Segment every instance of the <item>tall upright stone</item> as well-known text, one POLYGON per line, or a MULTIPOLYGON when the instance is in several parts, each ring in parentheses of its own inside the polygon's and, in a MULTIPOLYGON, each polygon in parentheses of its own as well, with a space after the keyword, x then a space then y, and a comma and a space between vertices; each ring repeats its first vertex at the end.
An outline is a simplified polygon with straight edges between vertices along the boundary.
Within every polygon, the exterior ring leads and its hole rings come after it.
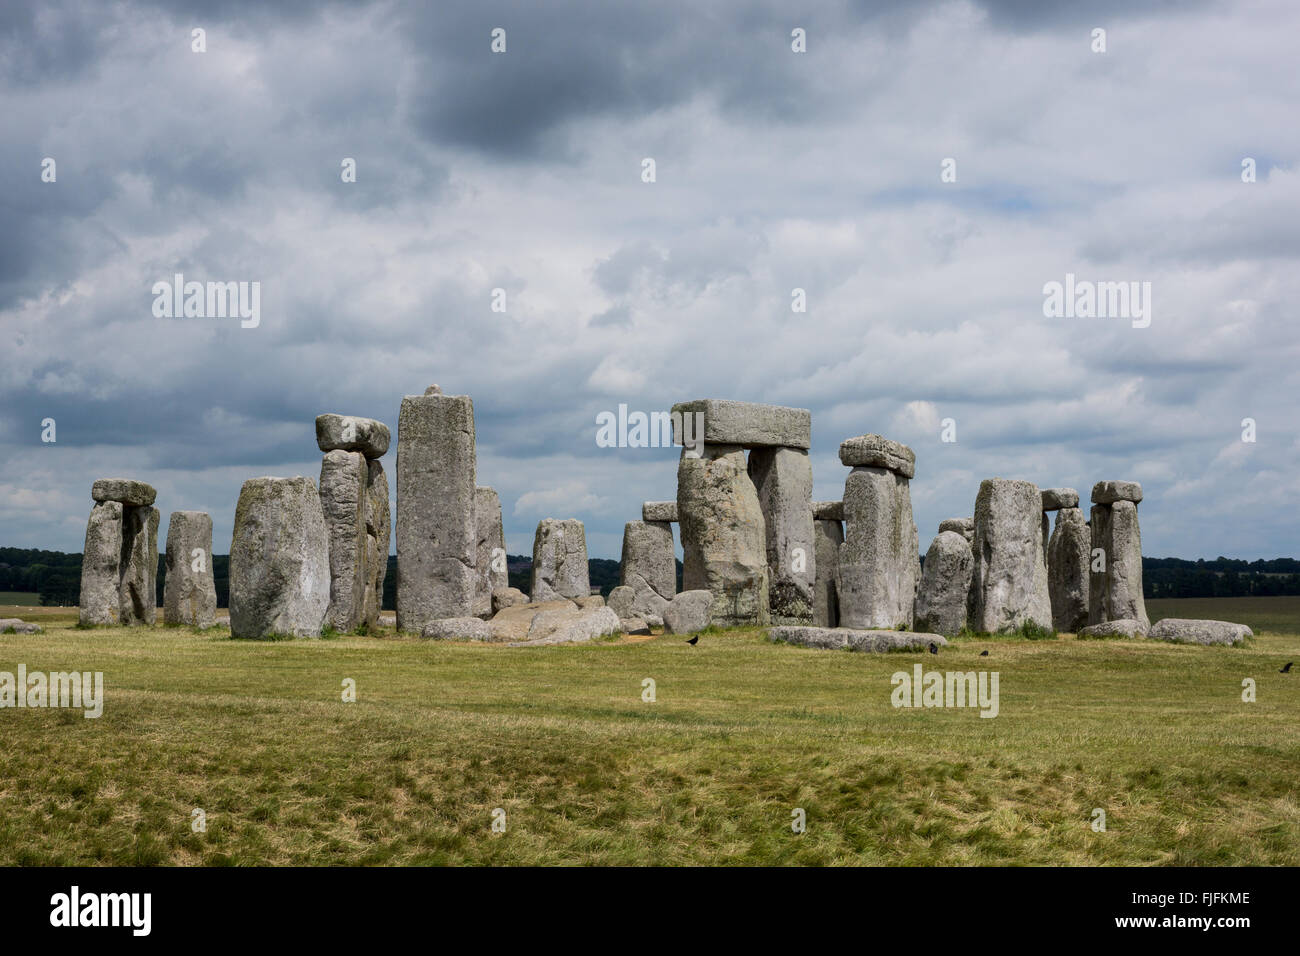
POLYGON ((770 622, 769 589, 765 520, 755 487, 749 476, 743 448, 738 445, 706 445, 701 449, 684 448, 678 470, 677 504, 683 555, 683 591, 707 590, 714 596, 710 620, 719 625, 766 625, 770 622))
POLYGON ((838 589, 839 569, 839 550, 844 540, 843 523, 839 518, 816 517, 814 521, 816 576, 814 585, 813 622, 814 626, 834 628, 838 626, 840 617, 838 589))
POLYGON ((1076 634, 1088 624, 1090 580, 1089 567, 1091 533, 1081 509, 1077 507, 1064 507, 1058 510, 1048 552, 1049 589, 1053 626, 1057 631, 1076 634))
POLYGON ((1093 550, 1101 549, 1104 557, 1104 570, 1090 570, 1089 607, 1089 625, 1124 619, 1137 620, 1145 631, 1150 625, 1143 597, 1141 547, 1137 507, 1142 497, 1141 485, 1135 482, 1107 481, 1097 483, 1092 492, 1093 506, 1091 510, 1091 545, 1093 550))
POLYGON ((1013 632, 1028 622, 1047 629, 1053 626, 1042 527, 1043 514, 1039 489, 1032 482, 994 478, 982 482, 977 496, 974 520, 972 629, 985 633, 1013 632))
POLYGON ((396 612, 398 629, 420 633, 431 620, 472 615, 477 584, 476 563, 477 531, 474 510, 476 464, 473 404, 469 396, 444 395, 437 386, 431 386, 423 396, 406 396, 402 401, 398 426, 397 476, 397 563, 396 612))
POLYGON ((243 485, 236 509, 229 564, 230 596, 229 605, 231 633, 235 638, 319 637, 330 603, 329 540, 318 490, 312 478, 299 476, 291 478, 266 477, 249 479, 243 485))
POLYGON ((813 477, 808 452, 803 449, 784 447, 756 447, 749 454, 748 471, 757 493, 764 520, 769 580, 769 598, 770 618, 773 624, 809 625, 813 618, 816 571, 816 549, 813 525, 812 497, 813 477))
POLYGON ((120 586, 121 624, 127 626, 151 626, 156 623, 157 609, 156 583, 159 554, 157 541, 160 516, 158 509, 151 506, 125 507, 123 521, 122 575, 120 586))
POLYGON ((676 594, 676 563, 671 523, 656 521, 633 521, 625 524, 620 567, 620 584, 632 589, 631 615, 643 618, 662 618, 666 607, 676 594))
POLYGON ((586 598, 590 592, 588 559, 583 522, 576 519, 559 519, 547 518, 540 521, 535 536, 531 573, 531 601, 535 603, 560 599, 586 598))
POLYGON ((330 601, 325 622, 337 631, 348 633, 357 629, 364 619, 367 582, 367 545, 366 516, 369 469, 365 457, 359 452, 335 449, 324 454, 320 473, 319 492, 329 543, 330 577, 330 601))
POLYGON ((866 435, 846 440, 840 447, 840 461, 853 469, 846 479, 843 505, 846 538, 840 548, 839 579, 840 626, 861 629, 913 629, 915 597, 920 575, 919 538, 910 501, 910 479, 914 474, 915 455, 909 447, 877 435, 866 435))
POLYGON ((501 503, 497 492, 489 486, 477 486, 475 498, 476 546, 476 573, 477 579, 473 615, 485 619, 492 616, 492 593, 495 589, 509 587, 506 559, 501 503))
POLYGON ((216 601, 215 581, 212 564, 212 521, 209 514, 198 511, 175 511, 170 514, 166 543, 166 570, 164 590, 164 624, 203 628, 211 627, 215 623, 216 601))
POLYGON ((950 637, 961 632, 967 621, 967 602, 973 570, 973 555, 969 544, 961 533, 953 531, 942 531, 936 536, 927 552, 916 600, 915 625, 918 631, 937 633, 950 637))
POLYGON ((368 628, 376 628, 383 603, 384 585, 387 572, 391 533, 391 518, 388 482, 381 461, 371 458, 367 463, 367 484, 365 517, 366 539, 366 584, 363 605, 363 619, 368 628))
POLYGON ((121 619, 120 587, 123 544, 123 504, 114 500, 102 500, 93 506, 87 525, 82 563, 79 608, 79 622, 82 626, 105 625, 117 625, 121 619))

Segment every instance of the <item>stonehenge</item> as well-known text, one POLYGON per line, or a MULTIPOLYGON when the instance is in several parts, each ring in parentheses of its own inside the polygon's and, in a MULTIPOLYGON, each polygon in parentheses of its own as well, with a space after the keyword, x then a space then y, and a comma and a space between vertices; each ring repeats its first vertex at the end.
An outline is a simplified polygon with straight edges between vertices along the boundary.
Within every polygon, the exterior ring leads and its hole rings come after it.
POLYGON ((778 624, 807 624, 812 622, 816 563, 813 516, 811 505, 813 475, 807 449, 786 447, 756 447, 749 452, 748 471, 756 490, 764 521, 769 582, 769 608, 771 622, 778 624))
POLYGON ((166 570, 164 590, 164 623, 170 625, 186 625, 199 628, 211 627, 215 623, 217 598, 212 563, 212 519, 207 513, 196 511, 175 511, 170 514, 166 542, 166 570))
POLYGON ((493 594, 499 589, 509 588, 501 505, 499 496, 493 487, 476 486, 475 495, 476 557, 476 588, 474 598, 473 615, 480 618, 489 618, 494 612, 493 594))
POLYGON ((1090 564, 1089 606, 1088 623, 1092 625, 1123 619, 1138 620, 1145 628, 1150 625, 1143 598, 1141 550, 1137 505, 1143 497, 1140 484, 1128 481, 1101 481, 1092 488, 1091 531, 1091 546, 1094 556, 1099 552, 1100 561, 1090 564))
POLYGON ((973 572, 973 556, 970 546, 960 533, 952 531, 941 531, 932 542, 927 552, 917 592, 914 617, 916 626, 919 630, 935 632, 947 636, 955 636, 965 628, 967 621, 967 604, 973 572))
POLYGON ((1028 481, 991 478, 981 483, 975 507, 972 584, 973 598, 971 628, 980 633, 999 633, 1017 630, 1026 624, 1051 629, 1052 618, 1043 534, 1042 498, 1036 485, 1028 481))
POLYGON ((620 586, 630 590, 625 602, 620 594, 619 617, 662 621, 664 609, 676 593, 676 561, 670 522, 642 520, 626 523, 623 538, 620 573, 620 586))
POLYGON ((96 480, 92 486, 92 498, 95 502, 88 521, 83 554, 78 622, 83 626, 109 625, 148 626, 157 622, 156 580, 158 559, 157 539, 159 512, 153 506, 157 490, 143 482, 119 477, 96 480))
POLYGON ((1046 489, 1041 492, 1045 523, 1050 511, 1056 511, 1055 526, 1050 535, 1047 554, 1052 627, 1059 632, 1078 633, 1089 623, 1089 573, 1091 532, 1080 508, 1078 493, 1073 489, 1046 489))
POLYGON ((584 526, 580 520, 547 518, 539 522, 534 539, 530 595, 533 603, 565 598, 586 598, 590 592, 588 559, 584 526))
POLYGON ((838 591, 839 569, 839 551, 844 539, 842 501, 829 502, 815 502, 813 506, 815 572, 812 622, 814 626, 833 628, 838 625, 840 616, 838 591))

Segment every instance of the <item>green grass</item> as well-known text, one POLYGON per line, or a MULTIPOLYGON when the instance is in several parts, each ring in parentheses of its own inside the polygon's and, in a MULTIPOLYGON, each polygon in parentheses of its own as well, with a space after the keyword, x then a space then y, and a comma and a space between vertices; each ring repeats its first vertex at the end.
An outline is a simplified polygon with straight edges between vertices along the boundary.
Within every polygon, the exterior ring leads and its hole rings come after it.
POLYGON ((965 638, 939 654, 866 655, 769 644, 755 630, 708 633, 692 648, 677 638, 518 649, 381 636, 274 642, 231 641, 227 629, 75 629, 63 619, 42 620, 46 634, 0 636, 0 670, 101 670, 107 699, 98 721, 68 710, 0 710, 0 864, 1300 864, 1300 674, 1280 675, 1281 662, 1300 659, 1300 615, 1244 649, 1189 647, 1141 642, 965 638), (1001 716, 982 720, 975 709, 893 709, 890 676, 915 664, 946 670, 998 670, 1001 716), (507 833, 491 833, 491 813, 498 806, 507 812, 507 833), (1258 703, 1240 701, 1245 676, 1258 682, 1258 703), (807 833, 790 832, 794 808, 807 811, 807 833), (207 812, 207 833, 190 831, 192 809, 207 812), (1091 831, 1093 808, 1106 810, 1108 832, 1091 831), (356 680, 357 703, 340 700, 344 678, 356 680), (657 702, 640 699, 646 677, 656 680, 657 702))
POLYGON ((19 606, 23 607, 34 606, 40 606, 39 594, 32 592, 0 591, 0 607, 7 606, 19 606))

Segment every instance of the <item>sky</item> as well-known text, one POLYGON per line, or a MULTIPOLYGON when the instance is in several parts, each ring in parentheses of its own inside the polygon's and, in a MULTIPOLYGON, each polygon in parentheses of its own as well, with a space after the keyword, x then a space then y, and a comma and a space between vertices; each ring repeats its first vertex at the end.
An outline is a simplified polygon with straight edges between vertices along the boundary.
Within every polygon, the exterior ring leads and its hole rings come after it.
POLYGON ((500 491, 509 553, 528 553, 542 517, 583 519, 591 557, 619 557, 623 523, 640 518, 642 501, 674 498, 677 449, 599 446, 596 417, 621 405, 648 413, 706 396, 810 408, 815 499, 839 499, 848 470, 836 457, 842 439, 875 432, 909 444, 917 458, 911 493, 923 551, 943 518, 971 515, 980 479, 997 476, 1087 491, 1102 478, 1141 481, 1143 553, 1152 556, 1300 556, 1300 322, 1300 72, 1294 67, 1300 10, 1293 2, 1107 2, 1080 9, 1019 0, 925 3, 535 2, 175 3, 6 0, 0 24, 0 546, 81 551, 96 477, 131 476, 155 485, 162 514, 196 508, 214 516, 214 552, 227 552, 241 482, 257 475, 320 475, 313 418, 324 411, 378 418, 395 432, 385 466, 393 482, 399 402, 433 384, 475 400, 478 481, 500 491), (155 316, 155 282, 259 282, 259 319, 155 316), (1150 289, 1147 316, 1045 315, 1046 286, 1067 278, 1150 289))

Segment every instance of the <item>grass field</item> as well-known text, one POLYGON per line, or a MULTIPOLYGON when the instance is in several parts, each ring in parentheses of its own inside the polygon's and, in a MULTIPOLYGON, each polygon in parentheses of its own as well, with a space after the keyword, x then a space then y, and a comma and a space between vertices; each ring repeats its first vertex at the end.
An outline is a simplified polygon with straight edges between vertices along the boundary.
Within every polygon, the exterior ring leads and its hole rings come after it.
MULTIPOLYGON (((274 643, 232 641, 226 630, 76 630, 70 613, 42 618, 44 635, 0 635, 0 670, 100 670, 107 686, 103 717, 91 720, 72 710, 0 709, 0 864, 1042 864, 1300 864, 1300 674, 1278 674, 1284 660, 1300 660, 1300 598, 1257 611, 1275 624, 1244 650, 1123 641, 961 640, 936 657, 914 654, 868 655, 771 645, 755 631, 708 633, 695 648, 675 637, 529 649, 424 642, 392 635, 274 643), (982 720, 974 709, 893 709, 889 675, 919 662, 928 669, 999 671, 1000 715, 982 720), (806 811, 808 831, 797 836, 790 825, 794 808, 806 811), (1258 682, 1258 702, 1240 700, 1246 676, 1258 682), (191 832, 192 809, 206 811, 207 832, 191 832), (356 680, 357 702, 341 701, 343 679, 356 680), (491 832, 493 808, 506 812, 506 833, 491 832), (642 702, 644 678, 656 680, 656 702, 642 702), (1106 812, 1106 833, 1090 828, 1095 807, 1106 812)), ((1196 614, 1251 621, 1220 603, 1196 614)), ((1152 617, 1169 615, 1165 602, 1152 602, 1152 617)))

